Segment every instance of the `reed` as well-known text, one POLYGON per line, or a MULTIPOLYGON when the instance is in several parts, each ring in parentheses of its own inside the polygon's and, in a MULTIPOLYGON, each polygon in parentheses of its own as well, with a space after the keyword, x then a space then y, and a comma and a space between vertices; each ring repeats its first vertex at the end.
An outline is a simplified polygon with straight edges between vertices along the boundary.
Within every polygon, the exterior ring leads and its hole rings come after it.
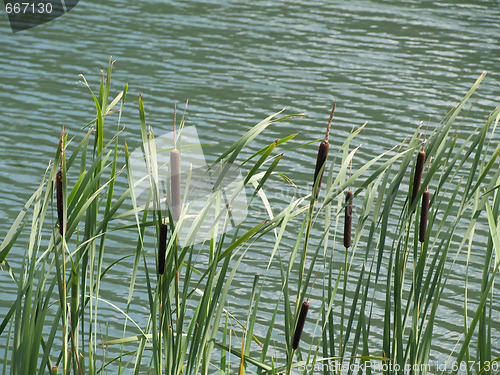
POLYGON ((319 193, 324 172, 324 167, 328 156, 329 150, 329 136, 331 125, 333 118, 336 104, 335 102, 332 108, 327 126, 326 133, 324 139, 320 144, 318 151, 316 162, 314 177, 313 182, 313 191, 316 183, 318 184, 316 192, 316 199, 319 193), (319 175, 319 181, 317 180, 319 175))

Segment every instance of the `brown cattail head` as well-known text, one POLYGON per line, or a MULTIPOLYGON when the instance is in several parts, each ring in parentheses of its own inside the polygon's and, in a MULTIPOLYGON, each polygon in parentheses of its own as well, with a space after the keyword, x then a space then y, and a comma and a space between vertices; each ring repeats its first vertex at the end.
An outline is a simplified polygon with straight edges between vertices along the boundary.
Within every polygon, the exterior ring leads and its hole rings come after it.
POLYGON ((352 199, 353 193, 350 189, 346 193, 346 200, 345 198, 346 204, 345 210, 344 233, 344 247, 348 249, 351 245, 352 218, 352 214, 353 204, 352 199))
POLYGON ((420 221, 419 236, 419 240, 421 243, 425 241, 427 226, 428 219, 429 203, 430 194, 428 190, 429 189, 426 189, 423 194, 422 199, 421 216, 420 221))
POLYGON ((296 350, 298 348, 301 336, 304 326, 308 311, 309 307, 309 301, 307 300, 305 301, 304 301, 301 308, 294 335, 292 345, 293 350, 296 350))
POLYGON ((179 150, 175 149, 170 152, 171 178, 171 203, 170 207, 173 220, 175 221, 179 220, 181 209, 181 187, 180 164, 180 154, 179 150))
POLYGON ((324 140, 321 143, 319 147, 318 152, 313 183, 313 187, 317 180, 319 174, 318 189, 317 187, 316 199, 319 193, 323 175, 324 173, 324 168, 322 172, 322 169, 328 156, 329 148, 329 143, 328 139, 332 121, 334 114, 336 104, 335 102, 331 111, 324 140))
MULTIPOLYGON (((420 188, 423 171, 425 162, 425 158, 426 156, 425 151, 420 151, 417 158, 413 183, 412 197, 411 199, 410 206, 412 205, 418 193, 420 188)), ((413 211, 414 213, 415 209, 414 207, 413 211)))
POLYGON ((63 213, 63 181, 62 174, 61 170, 59 170, 56 175, 56 197, 57 211, 59 227, 59 232, 62 237, 63 235, 64 222, 63 213))
POLYGON ((314 177, 313 183, 314 185, 319 177, 319 180, 316 195, 316 199, 319 193, 323 175, 324 171, 325 170, 321 171, 325 163, 328 156, 329 148, 329 143, 327 140, 323 140, 320 145, 318 151, 314 177))
POLYGON ((166 248, 167 230, 168 226, 164 223, 163 222, 160 226, 159 244, 158 257, 158 274, 163 275, 165 270, 165 260, 166 248))

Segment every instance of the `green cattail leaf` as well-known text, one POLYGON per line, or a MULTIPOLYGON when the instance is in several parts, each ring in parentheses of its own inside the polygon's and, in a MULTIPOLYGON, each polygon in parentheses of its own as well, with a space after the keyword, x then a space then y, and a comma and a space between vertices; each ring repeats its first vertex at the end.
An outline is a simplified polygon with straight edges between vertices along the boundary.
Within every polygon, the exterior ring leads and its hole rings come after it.
POLYGON ((267 220, 265 220, 255 226, 228 246, 219 256, 217 259, 217 263, 221 261, 225 256, 241 245, 257 233, 267 222, 267 220))
POLYGON ((245 183, 246 185, 249 180, 256 172, 265 161, 272 152, 276 146, 277 144, 277 140, 265 148, 262 154, 262 155, 256 163, 252 168, 246 177, 245 176, 244 185, 245 183))
POLYGON ((500 262, 500 221, 496 222, 491 206, 486 202, 486 208, 491 237, 493 242, 494 247, 496 256, 495 257, 495 267, 497 267, 500 262))
POLYGON ((124 94, 124 91, 121 91, 114 99, 106 108, 105 113, 104 115, 108 114, 111 110, 122 98, 124 94))
MULTIPOLYGON (((271 372, 272 370, 272 366, 266 365, 266 364, 251 357, 245 357, 245 360, 261 369, 265 371, 271 372)), ((242 356, 241 352, 237 350, 217 342, 214 342, 214 345, 219 348, 240 358, 242 357, 242 356)))
MULTIPOLYGON (((244 161, 239 165, 240 168, 248 162, 257 156, 260 155, 268 150, 268 149, 272 144, 261 149, 252 155, 244 161)), ((299 134, 297 133, 290 135, 282 139, 277 139, 279 140, 275 141, 276 145, 274 146, 278 146, 294 138, 299 134)))
POLYGON ((40 197, 43 190, 43 183, 28 200, 25 204, 22 210, 18 215, 13 224, 4 238, 0 247, 0 262, 3 262, 12 247, 23 229, 27 222, 24 218, 34 201, 40 197))

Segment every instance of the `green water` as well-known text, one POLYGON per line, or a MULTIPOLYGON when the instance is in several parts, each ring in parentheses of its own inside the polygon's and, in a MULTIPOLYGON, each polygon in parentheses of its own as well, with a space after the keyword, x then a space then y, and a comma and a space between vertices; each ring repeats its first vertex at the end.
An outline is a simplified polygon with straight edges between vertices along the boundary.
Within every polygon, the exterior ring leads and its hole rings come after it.
MULTIPOLYGON (((253 124, 286 106, 288 113, 304 113, 306 117, 273 126, 246 151, 248 155, 279 137, 298 132, 295 144, 322 137, 332 102, 337 100, 337 110, 330 140, 332 147, 339 146, 352 127, 368 122, 367 126, 353 146, 362 145, 353 164, 353 170, 368 159, 400 142, 422 122, 432 131, 447 111, 459 101, 483 70, 489 74, 480 88, 469 120, 462 121, 457 130, 466 135, 482 122, 500 100, 500 48, 499 3, 495 1, 447 2, 415 1, 399 2, 385 1, 325 2, 303 1, 239 1, 166 3, 158 1, 115 1, 93 2, 81 0, 70 13, 45 25, 12 35, 5 12, 0 13, 0 236, 4 236, 23 204, 38 185, 50 159, 54 157, 58 134, 64 124, 71 136, 84 134, 78 130, 93 118, 93 103, 88 91, 79 81, 78 74, 84 74, 95 90, 110 55, 116 60, 112 93, 116 95, 129 81, 129 96, 125 111, 123 136, 133 148, 139 146, 139 125, 136 99, 140 91, 144 99, 149 124, 159 133, 171 130, 173 105, 189 99, 188 124, 196 126, 202 142, 214 144, 205 150, 205 155, 212 159, 253 124)), ((459 338, 462 306, 464 260, 460 256, 445 292, 435 332, 434 358, 446 358, 459 338)), ((262 273, 270 250, 262 246, 249 254, 234 284, 231 306, 245 305, 254 273, 262 273)), ((285 155, 281 169, 301 187, 312 179, 316 145, 285 155)), ((104 297, 123 307, 126 297, 130 265, 125 262, 115 268, 102 286, 104 297)), ((0 318, 4 315, 15 297, 16 290, 7 273, 0 270, 0 318)), ((105 261, 110 263, 124 252, 135 250, 135 239, 110 236, 110 251, 105 261)), ((145 280, 139 276, 132 314, 140 323, 146 319, 145 280)), ((477 248, 471 258, 469 282, 473 284, 481 278, 482 252, 477 248)), ((111 309, 102 308, 112 331, 120 335, 121 316, 111 309)), ((278 295, 281 285, 271 272, 264 296, 269 302, 278 295)), ((263 334, 267 317, 274 305, 264 301, 256 333, 263 334)), ((492 332, 493 342, 492 355, 500 355, 500 324, 492 332)), ((494 321, 500 321, 500 305, 493 307, 494 321)), ((477 232, 484 237, 486 227, 480 227, 477 232)), ((246 315, 246 307, 237 312, 238 316, 246 315)), ((0 339, 0 349, 5 344, 5 333, 0 339)), ((13 257, 11 266, 19 266, 13 257)), ((260 212, 250 218, 257 220, 260 212)))

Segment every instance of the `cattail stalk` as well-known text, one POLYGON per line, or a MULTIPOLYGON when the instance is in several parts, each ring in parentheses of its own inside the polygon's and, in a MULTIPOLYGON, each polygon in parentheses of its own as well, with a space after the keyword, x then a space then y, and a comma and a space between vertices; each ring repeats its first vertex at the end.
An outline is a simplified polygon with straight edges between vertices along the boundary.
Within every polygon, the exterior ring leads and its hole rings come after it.
POLYGON ((319 180, 316 195, 316 199, 319 193, 323 175, 324 173, 324 169, 323 167, 325 163, 328 156, 329 148, 329 143, 328 139, 332 121, 334 114, 336 103, 334 103, 330 116, 324 140, 321 143, 319 147, 318 152, 313 183, 313 187, 319 177, 319 180))
MULTIPOLYGON (((410 206, 413 205, 415 199, 418 193, 420 188, 423 171, 425 162, 425 156, 426 158, 425 150, 424 152, 423 150, 419 152, 417 159, 413 183, 412 197, 411 199, 410 206)), ((415 208, 414 207, 413 212, 415 212, 415 208)))
MULTIPOLYGON (((345 250, 344 273, 344 288, 342 300, 341 311, 341 327, 344 327, 344 317, 345 301, 347 286, 347 273, 348 253, 348 249, 351 245, 352 219, 352 214, 353 204, 352 200, 353 192, 349 189, 346 193, 345 203, 346 201, 344 224, 344 244, 345 250)), ((343 339, 343 329, 340 332, 340 345, 341 355, 343 355, 342 347, 343 339)))
POLYGON ((346 193, 345 203, 346 202, 347 203, 345 209, 344 232, 344 246, 347 250, 351 245, 352 218, 353 203, 352 200, 353 193, 350 189, 346 193))
POLYGON ((165 270, 165 262, 166 248, 167 230, 168 226, 164 223, 162 223, 160 227, 159 243, 158 258, 158 274, 163 275, 165 270))
POLYGON ((304 326, 308 311, 309 307, 309 301, 307 300, 305 301, 304 301, 301 308, 294 335, 292 343, 292 347, 294 351, 298 348, 301 336, 304 326))
POLYGON ((430 194, 428 189, 426 189, 423 194, 422 199, 421 216, 420 220, 419 235, 419 242, 423 243, 425 240, 426 235, 428 218, 429 204, 430 194))
MULTIPOLYGON (((60 168, 56 175, 56 201, 58 220, 60 236, 64 236, 65 231, 64 228, 65 223, 64 220, 63 191, 63 173, 65 165, 64 143, 65 139, 65 128, 63 127, 60 138, 60 158, 61 156, 60 168)), ((64 246, 61 242, 62 264, 62 297, 61 306, 64 306, 64 310, 62 322, 63 352, 62 364, 63 374, 65 374, 67 369, 68 357, 68 319, 70 319, 70 314, 66 308, 67 295, 66 278, 66 266, 64 246)))

